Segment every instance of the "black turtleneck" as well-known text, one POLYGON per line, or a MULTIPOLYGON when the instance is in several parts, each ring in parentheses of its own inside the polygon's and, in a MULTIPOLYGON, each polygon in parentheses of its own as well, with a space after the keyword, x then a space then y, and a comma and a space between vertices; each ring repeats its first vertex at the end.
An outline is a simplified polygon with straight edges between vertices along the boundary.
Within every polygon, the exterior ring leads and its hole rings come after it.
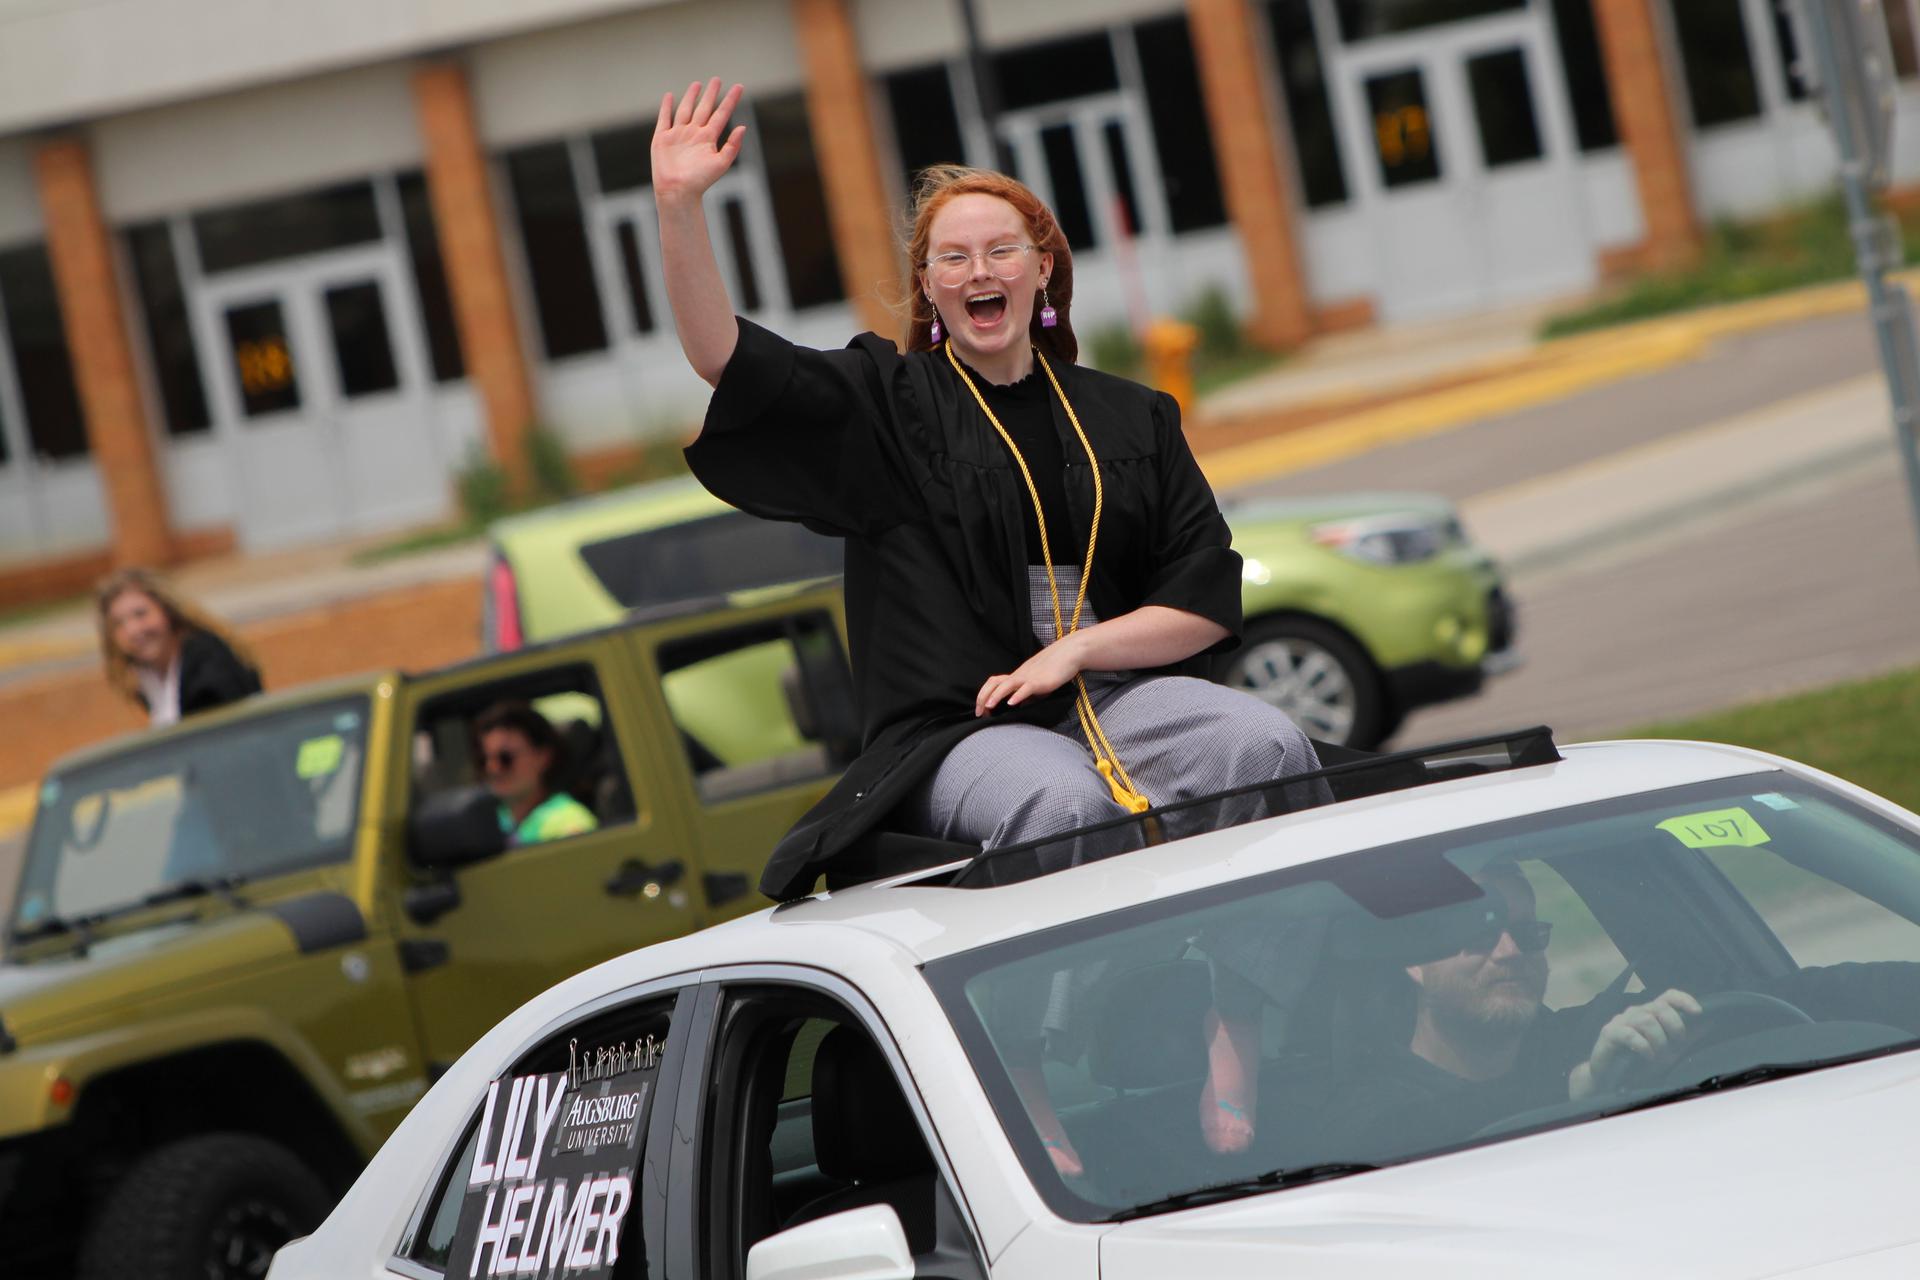
MULTIPOLYGON (((1025 378, 1005 386, 991 383, 976 371, 968 370, 976 386, 1024 458, 1040 496, 1055 565, 1077 565, 1085 551, 1084 535, 1072 527, 1067 505, 1064 478, 1065 460, 1052 409, 1053 389, 1037 363, 1025 378)), ((1037 525, 1030 499, 1021 503, 1029 564, 1045 563, 1037 525)), ((982 429, 992 431, 991 424, 983 421, 982 429)))

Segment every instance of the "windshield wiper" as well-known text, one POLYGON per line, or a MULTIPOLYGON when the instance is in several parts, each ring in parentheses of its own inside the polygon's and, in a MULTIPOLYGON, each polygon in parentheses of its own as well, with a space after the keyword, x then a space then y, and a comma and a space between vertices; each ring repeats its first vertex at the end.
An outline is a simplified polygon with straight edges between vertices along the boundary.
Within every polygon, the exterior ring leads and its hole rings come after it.
POLYGON ((92 926, 99 921, 97 916, 83 915, 68 919, 56 915, 48 917, 25 927, 15 927, 9 931, 8 940, 15 945, 29 943, 58 935, 73 934, 77 954, 85 957, 93 942, 92 926))
POLYGON ((245 877, 237 874, 213 877, 184 879, 149 892, 141 899, 140 906, 153 906, 186 899, 217 895, 234 907, 242 907, 246 905, 233 890, 245 883, 245 877))
POLYGON ((1313 1165, 1279 1169, 1251 1177, 1189 1190, 1119 1210, 1110 1216, 1106 1221, 1121 1222, 1149 1215, 1334 1179, 1377 1170, 1381 1165, 1363 1162, 1333 1161, 1313 1165))
POLYGON ((1903 1046, 1896 1044, 1878 1046, 1846 1054, 1794 1063, 1761 1063, 1735 1071, 1712 1075, 1694 1083, 1658 1093, 1599 1113, 1602 1117, 1620 1115, 1771 1080, 1793 1077, 1813 1071, 1895 1051, 1903 1046))

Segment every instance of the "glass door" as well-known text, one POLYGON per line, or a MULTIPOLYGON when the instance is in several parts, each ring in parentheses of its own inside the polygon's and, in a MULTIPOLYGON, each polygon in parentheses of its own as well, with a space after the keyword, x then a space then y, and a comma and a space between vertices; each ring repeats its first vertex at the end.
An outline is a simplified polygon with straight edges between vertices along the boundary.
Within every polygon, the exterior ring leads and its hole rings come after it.
POLYGON ((379 250, 227 275, 203 290, 198 300, 215 368, 208 379, 229 432, 236 464, 239 526, 248 547, 267 547, 393 528, 442 516, 448 507, 447 463, 440 458, 429 418, 417 317, 394 311, 411 303, 391 254, 379 250))
POLYGON ((1579 287, 1592 279, 1594 257, 1581 200, 1571 121, 1543 13, 1525 9, 1342 45, 1334 55, 1340 122, 1381 265, 1380 295, 1389 318, 1410 318, 1453 313, 1579 287))
POLYGON ((1001 129, 1014 158, 1016 173, 1053 209, 1075 258, 1075 312, 1092 317, 1127 317, 1136 330, 1170 299, 1172 282, 1165 279, 1166 221, 1158 165, 1148 141, 1150 134, 1126 94, 1115 94, 1054 104, 1002 117, 1001 129))

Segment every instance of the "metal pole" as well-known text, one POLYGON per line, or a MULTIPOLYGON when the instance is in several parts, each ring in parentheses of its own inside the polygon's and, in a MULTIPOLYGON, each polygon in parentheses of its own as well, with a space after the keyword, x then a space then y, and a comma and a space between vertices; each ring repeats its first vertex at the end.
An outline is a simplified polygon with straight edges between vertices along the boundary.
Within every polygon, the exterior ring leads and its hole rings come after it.
POLYGON ((992 66, 982 46, 974 0, 958 0, 963 24, 969 67, 974 85, 976 102, 992 145, 995 167, 1006 173, 1012 173, 1014 165, 1011 148, 1001 133, 998 125, 1000 110, 998 89, 992 66))
MULTIPOLYGON (((1916 446, 1916 431, 1920 431, 1920 358, 1912 300, 1902 285, 1885 279, 1888 268, 1903 264, 1904 256, 1898 225, 1874 212, 1871 189, 1873 158, 1865 152, 1864 93, 1849 94, 1849 86, 1857 90, 1865 69, 1840 56, 1836 28, 1848 18, 1836 12, 1835 5, 1854 5, 1862 21, 1884 22, 1878 4, 1863 5, 1861 0, 1805 0, 1804 10, 1820 64, 1823 92, 1839 151, 1841 184, 1859 268, 1869 293, 1870 313, 1890 394, 1894 429, 1903 463, 1916 532, 1920 536, 1920 446, 1916 446)), ((1857 41, 1849 40, 1850 49, 1857 53, 1857 41)))

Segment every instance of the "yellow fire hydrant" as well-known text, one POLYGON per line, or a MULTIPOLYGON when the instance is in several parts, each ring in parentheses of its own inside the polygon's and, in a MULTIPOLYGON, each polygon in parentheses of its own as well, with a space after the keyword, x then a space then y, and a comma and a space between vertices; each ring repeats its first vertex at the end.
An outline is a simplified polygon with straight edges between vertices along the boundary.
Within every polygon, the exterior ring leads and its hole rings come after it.
POLYGON ((1192 355, 1200 335, 1194 325, 1162 317, 1148 326, 1143 343, 1152 385, 1172 395, 1179 405, 1184 420, 1191 412, 1193 403, 1192 355))

